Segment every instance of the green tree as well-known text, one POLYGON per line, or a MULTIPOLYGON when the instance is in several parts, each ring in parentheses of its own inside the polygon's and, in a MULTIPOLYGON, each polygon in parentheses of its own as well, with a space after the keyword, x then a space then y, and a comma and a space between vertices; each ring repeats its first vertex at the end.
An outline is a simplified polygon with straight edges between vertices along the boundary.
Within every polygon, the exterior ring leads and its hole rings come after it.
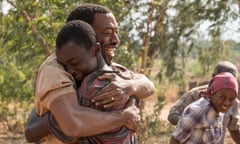
MULTIPOLYGON (((151 1, 140 1, 133 5, 132 10, 129 14, 128 22, 125 22, 127 26, 135 29, 137 31, 134 35, 137 39, 139 45, 135 45, 136 51, 141 51, 142 59, 141 69, 152 68, 154 65, 154 59, 159 58, 163 61, 164 65, 165 73, 168 77, 182 77, 185 73, 180 71, 185 68, 185 63, 186 57, 189 57, 192 51, 197 48, 199 39, 203 36, 199 34, 198 28, 205 22, 211 23, 208 30, 209 36, 211 38, 220 37, 221 33, 222 33, 221 29, 224 25, 226 21, 237 16, 229 7, 238 1, 220 1, 216 0, 196 1, 183 0, 181 1, 164 0, 160 1, 153 0, 151 1), (176 63, 180 58, 182 63, 176 63), (130 23, 133 26, 129 26, 130 23)), ((215 61, 220 58, 219 57, 215 57, 215 61)), ((210 49, 211 51, 215 51, 217 49, 210 49)), ((215 47, 219 49, 222 47, 215 47)))
MULTIPOLYGON (((81 3, 87 2, 98 3, 104 3, 108 8, 107 4, 112 7, 114 12, 114 10, 121 10, 123 13, 116 15, 120 17, 124 17, 124 11, 120 7, 124 7, 125 3, 121 1, 115 1, 113 2, 109 0, 108 1, 96 0, 88 1, 68 0, 62 1, 64 0, 37 1, 38 0, 28 1, 22 1, 6 0, 12 7, 6 15, 1 12, 1 36, 0 40, 1 48, 1 71, 5 71, 0 74, 1 82, 5 84, 4 88, 0 95, 2 99, 13 99, 18 97, 22 100, 30 99, 33 95, 33 82, 36 75, 37 69, 43 60, 54 50, 55 38, 57 33, 60 28, 65 22, 67 15, 72 9, 76 7, 81 3), (17 84, 16 81, 12 81, 6 78, 12 77, 13 80, 18 79, 17 74, 20 73, 25 76, 23 77, 24 84, 22 83, 17 84), (13 93, 8 93, 9 90, 13 93), (17 91, 11 91, 12 89, 17 91), (25 85, 29 85, 26 87, 25 85), (25 92, 29 92, 26 94, 25 92)), ((0 1, 1 3, 4 1, 0 1)))

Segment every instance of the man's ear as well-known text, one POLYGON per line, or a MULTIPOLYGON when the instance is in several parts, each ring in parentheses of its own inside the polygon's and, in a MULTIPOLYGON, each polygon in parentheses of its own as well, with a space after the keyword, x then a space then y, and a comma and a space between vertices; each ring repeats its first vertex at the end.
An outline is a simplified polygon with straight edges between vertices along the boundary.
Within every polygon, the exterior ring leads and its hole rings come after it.
POLYGON ((98 41, 95 45, 94 54, 95 56, 99 56, 97 55, 101 54, 101 45, 98 41))

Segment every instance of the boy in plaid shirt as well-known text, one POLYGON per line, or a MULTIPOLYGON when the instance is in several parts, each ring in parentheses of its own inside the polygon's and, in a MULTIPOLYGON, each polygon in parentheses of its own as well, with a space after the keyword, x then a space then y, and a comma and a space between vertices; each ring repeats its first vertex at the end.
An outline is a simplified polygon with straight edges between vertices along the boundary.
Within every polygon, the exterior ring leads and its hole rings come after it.
POLYGON ((231 106, 235 100, 238 94, 238 85, 237 81, 234 76, 230 73, 221 73, 214 76, 210 82, 207 91, 201 93, 205 96, 196 101, 185 108, 183 113, 178 121, 176 130, 172 133, 172 137, 170 143, 173 144, 185 143, 188 144, 205 144, 209 143, 214 144, 218 143, 221 139, 222 133, 222 125, 223 115, 231 106))

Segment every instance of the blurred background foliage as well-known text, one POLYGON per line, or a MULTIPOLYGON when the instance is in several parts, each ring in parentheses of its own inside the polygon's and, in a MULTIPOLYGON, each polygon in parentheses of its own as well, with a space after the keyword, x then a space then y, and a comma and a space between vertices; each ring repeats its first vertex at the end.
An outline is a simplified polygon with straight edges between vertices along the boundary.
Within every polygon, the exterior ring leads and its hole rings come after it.
MULTIPOLYGON (((239 52, 240 48, 239 35, 234 37, 234 33, 239 33, 240 27, 240 17, 239 13, 240 3, 238 0, 130 0, 70 0, 49 0, 45 1, 39 0, 0 0, 0 18, 1 18, 0 31, 0 99, 2 103, 20 102, 25 105, 33 102, 34 94, 34 81, 38 67, 50 53, 54 52, 55 38, 60 28, 64 25, 67 15, 76 7, 82 3, 95 3, 103 5, 111 9, 119 22, 121 43, 116 53, 115 61, 135 71, 144 73, 154 82, 157 90, 156 93, 160 102, 157 107, 158 113, 163 105, 165 86, 177 85, 179 91, 185 91, 188 87, 188 82, 196 78, 202 80, 206 77, 208 78, 211 74, 212 69, 219 60, 228 60, 239 66, 240 57, 239 52), (232 27, 234 22, 239 24, 232 27), (164 88, 160 85, 164 84, 164 88)), ((4 117, 4 108, 5 104, 1 106, 1 117, 4 117)), ((32 107, 27 107, 25 111, 29 111, 32 107)))

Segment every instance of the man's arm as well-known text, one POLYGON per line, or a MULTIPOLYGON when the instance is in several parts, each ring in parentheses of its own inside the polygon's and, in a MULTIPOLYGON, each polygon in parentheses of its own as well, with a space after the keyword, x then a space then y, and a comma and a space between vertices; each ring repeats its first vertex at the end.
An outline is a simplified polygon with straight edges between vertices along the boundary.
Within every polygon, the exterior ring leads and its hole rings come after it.
MULTIPOLYGON (((88 107, 80 107, 83 113, 85 112, 87 113, 93 111, 88 117, 89 119, 93 119, 97 116, 94 114, 103 115, 100 117, 104 117, 107 118, 106 124, 105 122, 103 126, 102 127, 111 129, 111 125, 113 125, 113 128, 119 126, 114 122, 124 125, 130 129, 136 131, 138 128, 140 120, 139 110, 135 107, 135 103, 134 99, 131 99, 127 104, 125 109, 123 111, 113 112, 102 112, 87 108, 88 107)), ((54 128, 52 128, 57 125, 55 123, 54 126, 52 126, 49 122, 49 115, 51 115, 51 113, 46 114, 41 117, 38 116, 35 110, 36 109, 33 109, 29 116, 28 120, 26 124, 25 133, 25 135, 27 142, 35 142, 39 141, 44 137, 51 133, 55 135, 55 136, 59 138, 59 135, 62 139, 61 135, 63 134, 61 130, 60 134, 58 133, 60 132, 52 133, 54 130, 54 128)), ((91 123, 88 122, 87 127, 91 127, 89 128, 90 133, 86 135, 90 134, 91 136, 91 130, 96 129, 91 126, 91 123)), ((104 132, 107 132, 103 130, 105 129, 100 128, 98 129, 104 132)), ((100 122, 104 119, 98 118, 100 122)), ((85 115, 81 115, 82 117, 87 116, 85 115)), ((79 129, 80 132, 83 129, 79 129)), ((97 120, 93 122, 98 122, 97 120)))
POLYGON ((50 110, 54 117, 57 123, 60 128, 67 136, 75 137, 81 137, 94 135, 102 133, 113 130, 114 129, 124 125, 133 130, 136 130, 138 127, 138 123, 140 119, 137 108, 131 107, 121 112, 102 112, 92 109, 85 107, 80 106, 78 103, 77 97, 75 95, 71 94, 66 94, 68 95, 63 95, 54 100, 50 106, 50 110))
POLYGON ((190 102, 188 99, 190 99, 189 92, 186 93, 179 97, 179 98, 176 102, 171 108, 168 115, 168 121, 173 125, 177 125, 177 124, 182 113, 184 109, 190 102))
POLYGON ((179 98, 176 102, 171 108, 168 115, 168 121, 173 125, 177 125, 179 119, 182 113, 186 106, 187 106, 191 103, 195 101, 195 100, 200 98, 199 92, 197 91, 190 91, 183 94, 183 95, 179 97, 179 98))
POLYGON ((50 113, 46 113, 44 116, 40 117, 37 114, 35 109, 34 107, 29 115, 25 128, 25 137, 28 143, 29 142, 36 142, 43 138, 45 136, 49 134, 48 121, 48 114, 50 113))
POLYGON ((128 87, 130 87, 130 91, 129 93, 131 96, 135 96, 137 98, 142 99, 152 95, 154 93, 155 89, 153 82, 148 79, 145 75, 137 73, 133 73, 132 72, 133 78, 134 79, 130 80, 131 85, 128 87), (132 92, 131 94, 131 90, 132 88, 132 92))
POLYGON ((230 135, 235 143, 238 144, 240 144, 240 130, 239 129, 234 131, 229 131, 230 133, 230 135))
POLYGON ((230 113, 231 113, 230 118, 228 125, 228 129, 231 137, 236 144, 240 144, 240 122, 239 118, 240 118, 239 114, 238 110, 239 112, 239 101, 236 99, 233 103, 232 107, 229 109, 230 110, 224 115, 229 116, 227 115, 229 111, 230 113))
POLYGON ((131 79, 124 79, 117 75, 108 73, 98 77, 101 80, 106 80, 106 79, 111 81, 111 83, 99 92, 96 97, 91 100, 97 104, 95 105, 104 105, 106 108, 124 104, 128 101, 130 95, 140 99, 145 98, 153 94, 154 92, 154 86, 152 82, 145 76, 142 74, 133 73, 133 78, 131 79), (112 97, 115 99, 110 103, 108 102, 111 101, 112 97))
POLYGON ((170 140, 170 144, 179 144, 181 143, 172 136, 170 140))

